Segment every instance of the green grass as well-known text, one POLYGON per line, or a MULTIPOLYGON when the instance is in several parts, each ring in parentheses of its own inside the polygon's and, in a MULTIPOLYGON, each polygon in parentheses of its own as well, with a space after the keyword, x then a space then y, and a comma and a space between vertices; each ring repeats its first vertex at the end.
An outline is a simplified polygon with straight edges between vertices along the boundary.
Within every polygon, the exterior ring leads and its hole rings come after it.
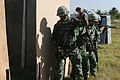
MULTIPOLYGON (((98 51, 99 57, 98 69, 97 73, 97 77, 93 78, 95 77, 90 77, 89 80, 120 80, 120 29, 112 29, 112 43, 108 45, 109 44, 99 44, 99 46, 103 49, 99 49, 98 51)), ((120 22, 119 24, 115 24, 113 25, 120 26, 120 22)), ((66 79, 64 80, 71 80, 68 78, 66 79)))
MULTIPOLYGON (((91 78, 88 80, 120 80, 120 29, 112 29, 112 43, 108 45, 109 44, 99 45, 99 46, 103 48, 98 50, 99 54, 99 66, 98 64, 99 68, 99 69, 97 73, 98 74, 96 78, 95 79, 91 79, 91 78)), ((120 26, 120 24, 115 24, 118 26, 120 26)))

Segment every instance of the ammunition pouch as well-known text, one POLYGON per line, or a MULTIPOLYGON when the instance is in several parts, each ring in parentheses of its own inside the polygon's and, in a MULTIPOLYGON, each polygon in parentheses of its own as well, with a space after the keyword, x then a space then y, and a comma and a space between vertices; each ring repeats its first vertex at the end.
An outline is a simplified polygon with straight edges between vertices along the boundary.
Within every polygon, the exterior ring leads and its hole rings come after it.
POLYGON ((92 51, 93 49, 91 44, 89 43, 87 43, 86 46, 86 51, 92 51))
POLYGON ((64 51, 62 52, 61 53, 58 49, 57 51, 56 56, 57 57, 65 58, 71 54, 68 54, 77 48, 76 41, 72 41, 71 43, 65 43, 64 45, 60 46, 62 48, 60 49, 64 51))
POLYGON ((65 54, 67 54, 65 52, 61 52, 57 50, 56 54, 55 52, 56 59, 64 58, 65 59, 66 58, 65 54))
POLYGON ((83 45, 85 45, 86 42, 84 38, 79 38, 77 41, 77 46, 79 47, 83 45))
POLYGON ((73 41, 69 43, 66 43, 60 47, 64 50, 63 51, 67 52, 71 52, 72 51, 77 47, 76 42, 77 41, 73 41))

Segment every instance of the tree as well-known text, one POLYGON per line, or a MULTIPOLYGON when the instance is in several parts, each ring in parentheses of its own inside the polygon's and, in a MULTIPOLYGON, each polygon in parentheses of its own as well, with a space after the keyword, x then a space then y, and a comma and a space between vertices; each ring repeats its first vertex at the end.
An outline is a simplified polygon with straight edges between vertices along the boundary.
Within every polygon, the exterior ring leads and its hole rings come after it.
POLYGON ((104 14, 102 12, 102 11, 97 9, 96 13, 100 15, 104 14))
POLYGON ((88 14, 90 13, 90 11, 86 9, 84 9, 84 12, 88 14))
POLYGON ((110 14, 112 18, 116 18, 116 14, 117 16, 119 12, 116 7, 114 7, 109 11, 109 15, 110 14))
POLYGON ((93 11, 98 14, 101 15, 107 15, 108 13, 106 10, 104 11, 97 9, 97 11, 96 11, 92 9, 92 11, 93 11))
POLYGON ((118 19, 120 19, 120 13, 116 14, 115 18, 118 19))

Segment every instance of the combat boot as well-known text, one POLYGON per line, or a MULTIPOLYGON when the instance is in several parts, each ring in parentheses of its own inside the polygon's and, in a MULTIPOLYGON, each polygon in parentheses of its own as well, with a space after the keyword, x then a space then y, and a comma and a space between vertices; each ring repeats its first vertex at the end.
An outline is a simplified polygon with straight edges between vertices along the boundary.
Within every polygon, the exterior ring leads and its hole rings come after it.
POLYGON ((90 75, 96 77, 96 74, 94 73, 90 75))
POLYGON ((88 80, 88 77, 84 77, 84 80, 88 80))
POLYGON ((88 80, 89 76, 90 75, 86 76, 85 75, 84 80, 88 80))

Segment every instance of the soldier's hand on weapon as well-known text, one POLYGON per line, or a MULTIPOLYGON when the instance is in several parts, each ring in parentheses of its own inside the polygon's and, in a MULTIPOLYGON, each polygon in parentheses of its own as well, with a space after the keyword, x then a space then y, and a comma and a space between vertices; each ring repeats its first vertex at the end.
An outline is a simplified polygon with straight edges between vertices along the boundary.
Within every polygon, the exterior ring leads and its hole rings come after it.
POLYGON ((102 26, 101 25, 100 30, 103 30, 107 28, 103 26, 102 26))
POLYGON ((58 51, 62 53, 63 51, 64 50, 60 47, 58 47, 58 51))
POLYGON ((60 47, 58 47, 58 51, 59 51, 61 56, 64 57, 64 50, 60 47))

